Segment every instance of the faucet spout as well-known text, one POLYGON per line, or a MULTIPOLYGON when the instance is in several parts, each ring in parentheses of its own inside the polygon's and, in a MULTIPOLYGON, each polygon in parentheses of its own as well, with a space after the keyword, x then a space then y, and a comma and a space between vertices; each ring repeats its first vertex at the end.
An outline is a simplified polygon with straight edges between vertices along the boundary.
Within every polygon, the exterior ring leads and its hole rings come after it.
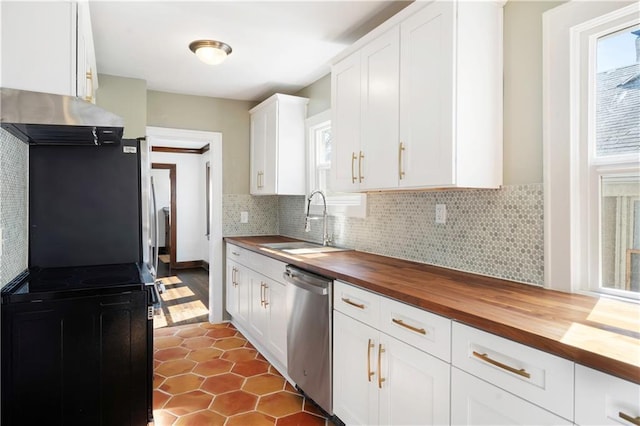
POLYGON ((307 210, 305 220, 305 232, 310 232, 310 220, 312 219, 310 216, 310 206, 313 198, 317 193, 321 196, 323 204, 323 241, 323 246, 327 246, 331 240, 328 234, 327 229, 327 209, 326 198, 323 192, 319 190, 314 190, 308 198, 307 206, 307 210))

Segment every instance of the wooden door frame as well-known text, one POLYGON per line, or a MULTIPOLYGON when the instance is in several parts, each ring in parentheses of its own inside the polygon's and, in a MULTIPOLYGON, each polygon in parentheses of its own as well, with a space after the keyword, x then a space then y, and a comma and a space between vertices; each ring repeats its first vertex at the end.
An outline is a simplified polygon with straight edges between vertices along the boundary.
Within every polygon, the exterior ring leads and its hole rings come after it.
MULTIPOLYGON (((176 164, 162 163, 152 163, 151 168, 154 169, 169 169, 170 185, 170 205, 171 237, 170 256, 170 262, 169 264, 170 270, 176 266, 177 240, 177 197, 176 190, 177 192, 176 177, 176 164)), ((157 211, 155 213, 157 216, 157 211)))

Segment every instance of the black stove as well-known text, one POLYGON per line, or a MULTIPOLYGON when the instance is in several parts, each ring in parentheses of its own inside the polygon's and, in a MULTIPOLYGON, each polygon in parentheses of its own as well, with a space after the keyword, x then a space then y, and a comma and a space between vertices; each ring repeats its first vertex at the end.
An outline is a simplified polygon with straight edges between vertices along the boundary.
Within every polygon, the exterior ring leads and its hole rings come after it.
POLYGON ((44 300, 86 296, 96 294, 107 294, 137 290, 144 288, 145 282, 153 282, 145 268, 136 263, 127 263, 123 264, 46 268, 31 268, 17 277, 2 290, 2 303, 28 302, 36 300, 44 300))

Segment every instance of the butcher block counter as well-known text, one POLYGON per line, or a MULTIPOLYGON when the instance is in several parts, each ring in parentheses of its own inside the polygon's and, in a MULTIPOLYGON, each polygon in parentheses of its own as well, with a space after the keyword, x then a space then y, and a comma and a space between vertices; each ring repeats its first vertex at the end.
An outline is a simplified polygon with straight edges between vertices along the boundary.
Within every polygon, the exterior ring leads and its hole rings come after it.
POLYGON ((344 281, 483 330, 640 384, 640 305, 611 299, 559 292, 538 287, 357 251, 348 251, 299 255, 293 255, 260 246, 264 244, 299 241, 291 238, 279 236, 261 236, 257 237, 225 237, 227 242, 330 278, 344 281))

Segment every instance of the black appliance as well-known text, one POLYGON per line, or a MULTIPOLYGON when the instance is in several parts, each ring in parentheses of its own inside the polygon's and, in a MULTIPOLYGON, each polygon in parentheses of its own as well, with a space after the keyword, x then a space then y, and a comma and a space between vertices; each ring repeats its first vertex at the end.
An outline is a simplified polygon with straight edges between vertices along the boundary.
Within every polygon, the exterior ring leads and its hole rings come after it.
POLYGON ((29 268, 4 287, 1 292, 2 394, 2 424, 7 426, 32 424, 140 426, 152 421, 153 371, 153 314, 160 301, 152 272, 143 261, 142 228, 142 172, 140 141, 123 139, 120 144, 85 146, 30 145, 29 151, 29 268))

